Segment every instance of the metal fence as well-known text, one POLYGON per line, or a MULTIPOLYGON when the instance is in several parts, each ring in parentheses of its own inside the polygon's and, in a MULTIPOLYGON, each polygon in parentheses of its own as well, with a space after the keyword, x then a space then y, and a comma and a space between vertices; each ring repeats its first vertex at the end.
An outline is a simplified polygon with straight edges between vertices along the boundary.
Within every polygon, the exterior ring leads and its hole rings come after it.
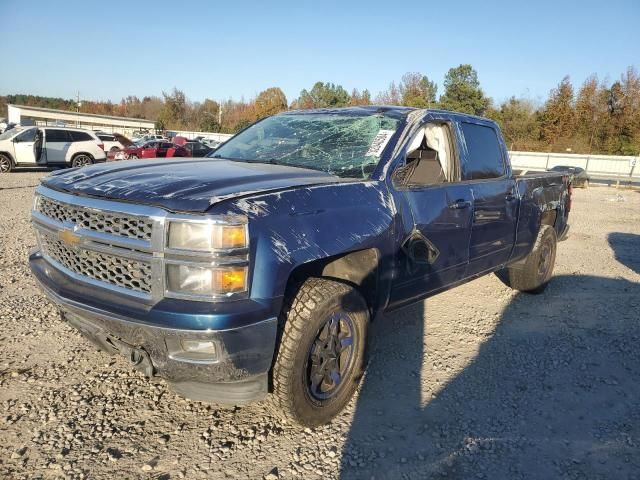
POLYGON ((513 167, 520 170, 543 171, 558 166, 571 166, 584 168, 594 180, 613 180, 617 182, 630 182, 635 183, 640 182, 640 158, 631 156, 588 155, 576 154, 569 154, 510 151, 510 156, 513 167))

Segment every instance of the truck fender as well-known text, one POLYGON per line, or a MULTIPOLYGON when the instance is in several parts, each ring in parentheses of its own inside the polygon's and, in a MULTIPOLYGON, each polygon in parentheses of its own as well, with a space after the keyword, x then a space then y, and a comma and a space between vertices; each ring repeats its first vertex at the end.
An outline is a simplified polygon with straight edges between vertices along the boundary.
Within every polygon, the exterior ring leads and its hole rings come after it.
POLYGON ((385 304, 390 286, 390 277, 380 278, 379 272, 391 272, 393 236, 397 217, 394 202, 383 182, 346 182, 292 189, 256 195, 231 201, 224 206, 216 206, 222 213, 247 215, 249 222, 251 270, 251 297, 266 298, 284 297, 288 284, 305 276, 325 276, 342 280, 359 287, 373 310, 385 304))

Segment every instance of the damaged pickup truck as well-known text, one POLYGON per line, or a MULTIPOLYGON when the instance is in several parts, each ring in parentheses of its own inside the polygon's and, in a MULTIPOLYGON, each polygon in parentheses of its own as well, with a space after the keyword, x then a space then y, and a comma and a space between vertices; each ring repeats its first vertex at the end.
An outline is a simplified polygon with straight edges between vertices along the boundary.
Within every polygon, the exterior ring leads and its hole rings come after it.
POLYGON ((551 279, 558 241, 567 233, 571 194, 567 176, 550 172, 514 178, 499 127, 490 120, 451 112, 393 107, 365 107, 287 112, 264 119, 242 131, 204 159, 128 161, 51 173, 36 190, 32 214, 38 245, 30 256, 31 271, 66 320, 105 352, 122 354, 148 375, 161 375, 178 393, 195 400, 237 405, 257 400, 271 392, 281 414, 311 427, 328 422, 348 404, 362 375, 368 325, 379 312, 388 312, 494 271, 513 289, 539 293, 551 279))

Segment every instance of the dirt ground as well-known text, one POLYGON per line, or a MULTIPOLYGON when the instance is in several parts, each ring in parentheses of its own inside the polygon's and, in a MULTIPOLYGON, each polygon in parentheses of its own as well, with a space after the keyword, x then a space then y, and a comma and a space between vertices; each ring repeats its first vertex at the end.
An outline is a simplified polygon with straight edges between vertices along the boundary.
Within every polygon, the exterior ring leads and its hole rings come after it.
POLYGON ((36 244, 28 218, 34 187, 43 173, 23 172, 0 176, 0 478, 182 478, 243 479, 338 478, 343 479, 504 478, 623 479, 640 478, 640 192, 601 187, 575 191, 569 239, 559 245, 554 279, 542 295, 516 294, 491 275, 379 319, 374 323, 370 366, 359 393, 345 413, 328 426, 311 430, 278 421, 269 402, 228 410, 179 398, 161 381, 149 382, 122 359, 102 354, 58 318, 56 311, 39 291, 27 268, 27 253, 36 244))

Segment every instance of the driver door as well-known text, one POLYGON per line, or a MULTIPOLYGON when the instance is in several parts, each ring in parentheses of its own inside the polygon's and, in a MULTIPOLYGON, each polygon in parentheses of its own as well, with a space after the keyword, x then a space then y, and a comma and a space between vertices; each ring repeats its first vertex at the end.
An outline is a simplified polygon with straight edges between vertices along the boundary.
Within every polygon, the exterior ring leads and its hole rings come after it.
POLYGON ((33 165, 38 163, 36 156, 37 144, 35 146, 38 135, 38 128, 29 128, 18 135, 13 139, 14 151, 14 157, 17 164, 29 164, 33 165))
POLYGON ((151 142, 147 144, 141 149, 141 153, 140 157, 143 158, 156 158, 157 156, 158 146, 158 142, 151 142))
POLYGON ((413 223, 404 225, 401 251, 396 261, 397 271, 392 287, 390 302, 394 307, 426 296, 430 293, 444 288, 463 279, 469 259, 469 242, 471 231, 473 207, 473 197, 470 186, 458 179, 457 168, 459 161, 454 146, 455 136, 447 122, 429 122, 410 144, 404 166, 397 169, 392 177, 393 188, 399 193, 395 198, 402 199, 399 208, 404 219, 411 219, 413 223))

